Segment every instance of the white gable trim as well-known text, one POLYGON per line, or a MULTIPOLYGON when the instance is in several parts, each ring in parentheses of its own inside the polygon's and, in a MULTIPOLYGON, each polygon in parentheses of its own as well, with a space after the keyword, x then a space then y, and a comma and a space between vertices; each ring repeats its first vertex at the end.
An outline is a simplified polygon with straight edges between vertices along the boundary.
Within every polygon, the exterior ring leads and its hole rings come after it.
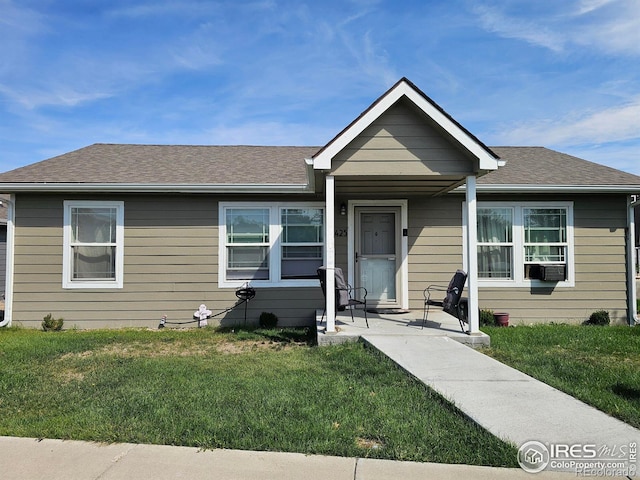
POLYGON ((330 170, 332 159, 369 126, 400 99, 406 97, 452 136, 455 140, 479 160, 479 170, 496 170, 499 166, 499 161, 488 150, 453 121, 405 80, 403 79, 380 99, 349 127, 327 145, 313 160, 314 170, 330 170))

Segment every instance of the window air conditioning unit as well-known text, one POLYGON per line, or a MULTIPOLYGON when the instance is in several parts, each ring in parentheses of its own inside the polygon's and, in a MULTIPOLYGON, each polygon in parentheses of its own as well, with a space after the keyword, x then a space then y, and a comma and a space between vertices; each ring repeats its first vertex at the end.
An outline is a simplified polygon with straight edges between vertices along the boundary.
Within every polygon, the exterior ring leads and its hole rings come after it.
POLYGON ((543 281, 553 282, 562 281, 566 280, 566 265, 540 265, 540 279, 543 281))

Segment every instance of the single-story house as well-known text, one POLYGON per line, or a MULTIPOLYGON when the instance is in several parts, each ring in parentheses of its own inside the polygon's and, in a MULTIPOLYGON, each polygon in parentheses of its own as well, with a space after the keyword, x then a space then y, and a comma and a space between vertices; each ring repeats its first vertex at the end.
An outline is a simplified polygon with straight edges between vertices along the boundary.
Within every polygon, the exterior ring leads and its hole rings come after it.
MULTIPOLYGON (((509 311, 511 323, 582 322, 595 310, 608 309, 614 323, 633 323, 637 314, 635 300, 633 195, 640 193, 640 177, 542 147, 488 147, 408 80, 404 77, 323 147, 247 146, 197 146, 96 144, 1 174, 0 191, 9 193, 6 315, 3 323, 37 327, 48 313, 64 318, 66 327, 156 326, 164 314, 171 320, 188 320, 203 302, 215 314, 235 304, 237 289, 249 283, 257 292, 247 309, 248 322, 256 323, 262 311, 276 313, 282 325, 313 325, 316 310, 327 309, 327 331, 335 328, 335 305, 324 300, 315 271, 321 266, 342 268, 349 284, 367 289, 368 306, 422 311, 424 288, 431 284, 445 284, 460 267, 469 273, 465 294, 469 300, 471 333, 478 332, 478 308, 509 311)), ((242 320, 243 308, 218 317, 224 322, 242 320)), ((328 289, 332 289, 333 275, 328 275, 328 289)))

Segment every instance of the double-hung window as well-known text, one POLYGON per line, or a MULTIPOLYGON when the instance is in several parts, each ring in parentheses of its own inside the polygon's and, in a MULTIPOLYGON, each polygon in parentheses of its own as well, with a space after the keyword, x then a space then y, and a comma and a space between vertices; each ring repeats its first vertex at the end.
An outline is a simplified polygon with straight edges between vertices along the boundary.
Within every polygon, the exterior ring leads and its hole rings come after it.
POLYGON ((230 208, 225 211, 227 254, 227 260, 226 279, 231 280, 268 280, 270 275, 269 262, 270 228, 270 210, 266 208, 230 208))
POLYGON ((317 284, 317 270, 324 262, 324 209, 321 204, 305 203, 275 203, 271 204, 235 202, 222 202, 220 206, 220 249, 219 283, 223 287, 235 287, 247 282, 262 286, 308 286, 317 284))
POLYGON ((481 285, 522 286, 539 283, 541 265, 564 266, 566 278, 558 284, 565 286, 572 286, 574 282, 573 249, 573 206, 571 202, 521 202, 517 203, 505 202, 477 202, 477 247, 478 277, 481 285))
POLYGON ((568 245, 567 238, 567 208, 554 208, 526 207, 523 210, 524 250, 524 268, 525 279, 534 276, 538 265, 545 264, 566 265, 568 245))
POLYGON ((478 207, 477 212, 478 235, 477 239, 478 251, 478 272, 479 278, 514 279, 513 256, 514 251, 513 228, 514 209, 509 207, 483 208, 478 207))
POLYGON ((64 201, 63 254, 63 288, 122 288, 123 284, 124 215, 124 202, 84 201, 64 201))
POLYGON ((323 230, 324 222, 324 212, 322 208, 281 208, 281 226, 282 230, 281 241, 281 279, 310 279, 317 278, 317 270, 323 263, 324 234, 323 230))

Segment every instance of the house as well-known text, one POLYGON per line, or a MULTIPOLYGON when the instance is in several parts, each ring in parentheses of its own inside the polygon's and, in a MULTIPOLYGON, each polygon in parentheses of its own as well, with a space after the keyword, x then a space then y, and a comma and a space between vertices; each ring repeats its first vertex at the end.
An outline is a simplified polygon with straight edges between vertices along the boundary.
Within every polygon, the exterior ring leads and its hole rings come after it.
MULTIPOLYGON (((488 147, 404 77, 323 147, 200 146, 96 144, 0 175, 0 191, 9 193, 6 323, 37 327, 47 313, 65 318, 65 325, 83 327, 155 326, 163 314, 170 320, 188 320, 201 302, 215 313, 236 304, 235 290, 250 282, 257 295, 247 306, 247 318, 254 323, 263 310, 277 314, 281 325, 313 324, 316 310, 326 306, 315 274, 319 266, 342 267, 352 285, 367 287, 369 306, 421 310, 426 285, 447 282, 458 267, 470 272, 465 293, 469 298, 471 333, 478 332, 478 308, 510 311, 511 322, 584 321, 594 310, 607 309, 615 323, 633 323, 637 314, 635 302, 633 194, 640 194, 640 177, 541 147, 488 147)), ((245 313, 240 308, 218 317, 223 322, 238 322, 245 313)), ((326 303, 328 331, 335 329, 335 307, 331 301, 326 303)))

